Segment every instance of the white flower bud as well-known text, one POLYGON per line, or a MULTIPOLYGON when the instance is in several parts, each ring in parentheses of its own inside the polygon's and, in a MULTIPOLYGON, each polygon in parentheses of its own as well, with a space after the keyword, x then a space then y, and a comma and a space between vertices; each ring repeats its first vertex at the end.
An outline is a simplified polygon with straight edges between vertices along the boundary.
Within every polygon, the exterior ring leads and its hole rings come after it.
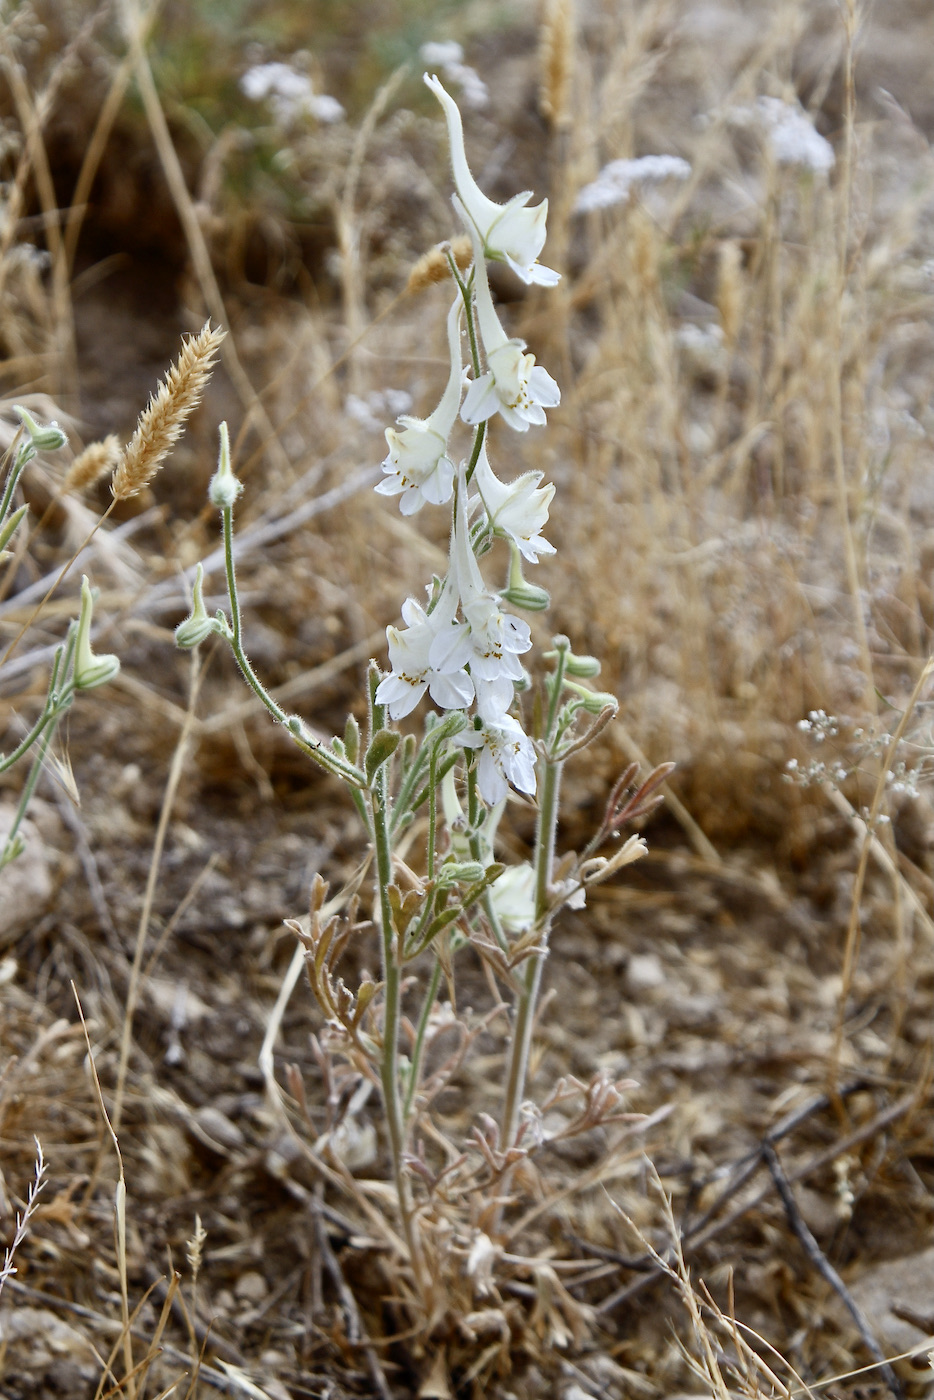
POLYGON ((208 494, 210 502, 222 511, 231 509, 243 488, 242 483, 238 481, 231 468, 228 429, 226 422, 222 422, 219 429, 220 439, 220 450, 217 470, 209 483, 208 494))

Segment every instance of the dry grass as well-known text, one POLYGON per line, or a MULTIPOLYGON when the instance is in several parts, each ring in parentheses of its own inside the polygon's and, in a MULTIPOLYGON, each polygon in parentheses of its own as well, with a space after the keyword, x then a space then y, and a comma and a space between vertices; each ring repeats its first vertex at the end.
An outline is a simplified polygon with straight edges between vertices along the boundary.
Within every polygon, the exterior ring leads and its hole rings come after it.
MULTIPOLYGON (((244 493, 239 535, 250 657, 319 733, 339 732, 384 627, 439 562, 438 546, 371 494, 394 389, 428 406, 445 373, 441 331, 448 288, 433 285, 431 246, 450 232, 443 133, 412 84, 386 92, 363 125, 295 132, 281 143, 321 231, 318 246, 273 210, 261 227, 287 290, 248 278, 250 238, 217 171, 231 147, 204 149, 204 186, 165 149, 172 136, 145 60, 98 26, 79 35, 109 72, 91 160, 103 162, 131 66, 145 87, 146 113, 184 233, 172 256, 191 260, 183 306, 138 328, 119 267, 67 279, 82 216, 58 239, 44 124, 80 97, 19 14, 3 35, 11 91, 0 251, 0 322, 8 387, 67 394, 73 313, 81 400, 62 405, 125 442, 145 393, 175 353, 178 333, 225 307, 234 351, 152 489, 156 508, 94 537, 106 646, 124 660, 119 687, 83 698, 55 760, 75 770, 79 808, 49 774, 36 805, 24 904, 15 865, 1 877, 0 976, 0 1238, 12 1241, 41 1140, 49 1174, 3 1294, 5 1394, 211 1395, 237 1371, 267 1395, 608 1397, 800 1393, 869 1362, 855 1325, 802 1247, 767 1169, 769 1139, 818 1247, 854 1288, 883 1260, 905 1260, 908 1292, 931 1228, 930 1091, 934 848, 927 677, 934 613, 932 169, 928 12, 906 0, 886 11, 793 0, 773 8, 664 0, 591 6, 552 2, 540 23, 490 35, 480 9, 464 11, 469 55, 496 96, 467 126, 473 162, 492 195, 532 186, 551 201, 546 260, 564 279, 547 301, 501 277, 504 315, 563 386, 549 432, 513 444, 516 471, 540 467, 559 487, 549 532, 562 562, 539 569, 555 605, 539 623, 599 657, 622 720, 568 777, 564 847, 586 841, 624 764, 677 760, 665 815, 647 830, 652 855, 557 932, 536 1045, 534 1091, 553 1139, 511 1178, 489 1133, 473 1136, 503 1044, 482 969, 464 974, 477 1051, 425 1122, 424 1166, 450 1170, 424 1197, 437 1314, 415 1331, 372 1095, 328 1062, 306 987, 281 995, 293 948, 281 921, 303 914, 313 873, 339 886, 362 855, 352 812, 260 718, 219 653, 195 676, 169 645, 197 559, 207 560, 207 594, 221 586, 213 516, 202 510, 218 418, 230 417, 244 493), (760 96, 802 99, 836 153, 830 178, 778 163, 750 113, 760 96), (575 213, 574 199, 610 158, 680 154, 692 174, 599 212, 575 213), (587 1087, 595 1073, 638 1081, 625 1103, 649 1119, 577 1135, 585 1092, 548 1098, 563 1075, 587 1087), (112 1234, 120 1171, 90 1077, 69 979, 75 979, 126 1179, 124 1234, 112 1234), (822 744, 797 725, 816 708, 838 718, 822 744), (826 764, 811 787, 786 781, 788 760, 826 764), (127 364, 104 317, 118 299, 127 364), (504 1216, 491 1198, 505 1179, 516 1197, 504 1216), (645 1150, 665 1187, 650 1185, 645 1150)), ((6 579, 2 640, 16 634, 93 520, 45 466, 23 481, 40 527, 6 579)), ((70 613, 52 599, 3 678, 22 717, 40 705, 48 654, 70 613)), ((172 446, 164 406, 199 398, 179 365, 149 411, 141 456, 172 446)), ((67 490, 87 489, 111 446, 101 440, 62 473, 67 490)), ((832 1383, 833 1396, 884 1394, 873 1373, 832 1383)), ((364 933, 347 951, 348 982, 375 964, 364 933)), ((217 349, 205 331, 182 352, 192 373, 217 349)), ((522 852, 531 819, 517 806, 505 841, 522 852)), ((890 1356, 902 1334, 878 1308, 872 1319, 890 1356)), ((440 1025, 433 1050, 439 1067, 457 1049, 440 1025)))

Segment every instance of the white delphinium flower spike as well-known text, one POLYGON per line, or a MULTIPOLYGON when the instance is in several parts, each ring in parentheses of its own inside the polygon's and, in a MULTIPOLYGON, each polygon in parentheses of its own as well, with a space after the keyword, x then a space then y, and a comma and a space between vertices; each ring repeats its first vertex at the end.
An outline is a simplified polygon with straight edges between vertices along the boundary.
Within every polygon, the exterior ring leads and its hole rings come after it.
POLYGON ((443 106, 447 122, 455 187, 470 224, 476 231, 486 257, 507 263, 525 283, 553 286, 561 279, 558 273, 539 264, 537 260, 544 244, 546 234, 547 200, 532 208, 525 208, 533 192, 529 191, 518 194, 505 205, 500 205, 483 194, 474 180, 467 163, 461 116, 458 108, 437 77, 424 74, 424 80, 443 106))
POLYGON ((555 548, 539 534, 548 519, 549 507, 555 492, 555 485, 538 486, 544 475, 539 470, 525 473, 506 486, 492 472, 484 440, 471 484, 477 489, 494 533, 512 539, 526 559, 533 563, 538 562, 539 554, 555 554, 555 548))
POLYGON ((459 480, 452 545, 452 572, 465 623, 439 631, 429 650, 429 665, 444 674, 469 666, 479 711, 484 718, 497 719, 505 714, 513 700, 514 683, 522 678, 523 672, 518 657, 531 648, 530 628, 526 622, 503 611, 499 598, 486 588, 471 544, 467 504, 467 490, 462 467, 459 480))
POLYGON ((440 403, 426 420, 402 414, 397 420, 403 431, 389 428, 384 431, 389 451, 381 466, 386 476, 375 488, 378 493, 386 495, 401 494, 400 511, 407 516, 416 513, 426 502, 444 505, 452 496, 455 468, 447 452, 448 440, 459 410, 464 378, 460 344, 460 320, 462 302, 459 296, 452 306, 447 319, 447 332, 451 366, 450 376, 440 403))
MULTIPOLYGON (((488 370, 470 384, 461 409, 461 418, 472 427, 500 412, 507 423, 516 431, 525 432, 530 425, 544 425, 546 421, 544 409, 560 404, 559 386, 543 367, 536 365, 534 355, 526 352, 525 341, 507 337, 494 308, 484 259, 475 230, 465 218, 475 247, 475 282, 477 317, 488 370)), ((460 203, 455 197, 455 204, 462 213, 460 203)))
POLYGON ((525 794, 534 794, 536 789, 535 756, 533 745, 516 719, 506 713, 484 721, 480 728, 468 728, 456 736, 454 742, 468 748, 480 750, 477 774, 479 792, 486 803, 494 805, 506 796, 509 783, 525 794))
POLYGON ((401 719, 412 711, 427 690, 440 709, 459 709, 468 706, 474 698, 474 684, 459 658, 432 661, 431 654, 436 641, 456 639, 467 628, 456 622, 458 600, 456 590, 447 580, 437 603, 430 615, 414 599, 408 598, 402 608, 402 616, 408 627, 403 632, 392 625, 386 629, 392 673, 381 681, 376 691, 376 702, 387 707, 391 720, 401 719))

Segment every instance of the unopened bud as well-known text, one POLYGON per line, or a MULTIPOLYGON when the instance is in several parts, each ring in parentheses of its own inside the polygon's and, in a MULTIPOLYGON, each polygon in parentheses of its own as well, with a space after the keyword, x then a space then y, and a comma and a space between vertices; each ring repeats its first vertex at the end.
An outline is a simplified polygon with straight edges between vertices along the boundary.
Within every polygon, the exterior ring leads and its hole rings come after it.
POLYGON ((589 655, 580 656, 570 653, 566 656, 565 667, 565 673, 569 676, 582 679, 592 679, 598 675, 602 666, 597 658, 589 655))
POLYGON ((26 408, 20 405, 14 405, 15 409, 28 433, 35 451, 49 451, 56 450, 64 446, 67 441, 66 435, 57 423, 53 421, 43 427, 38 424, 26 408))
POLYGON ((203 566, 198 563, 193 588, 193 601, 191 613, 175 630, 176 645, 185 649, 191 649, 197 646, 209 636, 219 630, 219 625, 216 619, 210 617, 206 610, 203 599, 203 566))
POLYGON ((90 633, 93 614, 93 596, 87 577, 82 576, 81 609, 78 621, 74 667, 74 682, 77 689, 89 689, 96 688, 113 680, 120 670, 120 662, 116 655, 110 654, 96 655, 91 648, 90 633))
POLYGON ((220 441, 220 450, 217 470, 209 483, 208 494, 210 502, 220 510, 228 510, 232 508, 243 487, 234 474, 231 467, 228 430, 226 422, 222 422, 219 429, 220 441))
POLYGON ((448 888, 458 883, 474 884, 482 879, 485 873, 485 868, 480 862, 472 861, 450 861, 442 865, 437 873, 437 882, 440 888, 448 888))
POLYGON ((606 692, 599 692, 587 691, 584 687, 574 688, 582 703, 582 707, 590 714, 597 715, 608 709, 614 712, 618 709, 618 701, 613 695, 606 692))
POLYGON ((511 585, 500 595, 504 600, 517 607, 529 611, 545 611, 550 605, 551 600, 549 593, 545 589, 523 580, 517 586, 511 585))
POLYGON ((0 563, 11 556, 5 548, 12 538, 19 524, 29 510, 28 504, 24 504, 17 509, 0 529, 0 563))

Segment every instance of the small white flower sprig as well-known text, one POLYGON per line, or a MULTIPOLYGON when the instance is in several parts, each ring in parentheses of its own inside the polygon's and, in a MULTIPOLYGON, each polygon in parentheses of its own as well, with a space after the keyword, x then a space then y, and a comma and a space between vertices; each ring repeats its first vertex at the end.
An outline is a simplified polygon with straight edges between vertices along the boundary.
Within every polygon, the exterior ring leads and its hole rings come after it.
MULTIPOLYGON (((562 906, 582 904, 586 887, 607 878, 646 850, 633 836, 607 860, 595 853, 625 820, 648 811, 667 769, 655 771, 629 801, 624 796, 631 774, 616 788, 600 832, 579 856, 565 856, 555 876, 555 843, 562 765, 600 732, 617 711, 616 699, 586 686, 600 671, 595 658, 575 656, 566 637, 556 637, 545 659, 551 667, 525 727, 519 699, 533 684, 521 663, 532 647, 530 626, 512 610, 544 611, 549 593, 524 578, 523 567, 556 552, 544 535, 555 488, 534 470, 505 483, 494 471, 487 447, 494 418, 516 432, 543 425, 560 398, 558 386, 521 341, 506 335, 494 305, 485 260, 505 261, 528 285, 553 286, 559 275, 540 265, 548 201, 529 209, 527 192, 500 206, 480 192, 467 165, 459 110, 437 79, 425 75, 447 118, 455 186, 454 207, 473 244, 473 265, 463 274, 450 248, 447 261, 458 292, 446 320, 450 370, 439 404, 427 418, 402 417, 385 432, 388 450, 377 492, 398 499, 402 514, 413 517, 427 505, 450 509, 450 550, 445 574, 430 581, 424 605, 410 597, 402 604, 402 625, 387 628, 390 672, 370 664, 365 732, 351 716, 341 739, 320 743, 299 717, 285 713, 261 683, 245 654, 234 567, 233 509, 241 488, 231 468, 226 426, 222 424, 220 462, 208 494, 221 513, 231 617, 207 615, 198 568, 192 612, 176 631, 177 642, 190 648, 214 633, 228 640, 247 683, 305 753, 346 783, 372 846, 375 870, 372 918, 381 932, 381 979, 350 991, 333 969, 357 923, 355 894, 345 920, 325 917, 327 887, 315 878, 309 927, 289 923, 306 948, 310 982, 326 1020, 326 1048, 380 1083, 402 1230, 418 1295, 432 1313, 431 1280, 419 1221, 430 1199, 416 1200, 415 1181, 433 1179, 415 1131, 438 1089, 438 1073, 426 1078, 424 1059, 442 1009, 438 1004, 443 981, 451 985, 455 955, 469 945, 484 958, 513 1001, 496 1151, 483 1139, 504 1172, 496 1193, 506 1192, 512 1164, 535 1144, 522 1144, 529 1116, 523 1105, 537 998, 553 917, 562 906), (538 807, 533 859, 506 872, 493 853, 497 827, 511 791, 538 807), (395 853, 418 816, 426 818, 423 874, 395 853), (480 567, 498 540, 509 552, 505 586, 492 588, 480 567), (396 728, 427 697, 432 703, 421 740, 396 728), (453 444, 458 421, 474 429, 471 449, 462 457, 453 444), (427 979, 407 976, 408 966, 427 952, 435 955, 427 979), (403 996, 419 994, 421 1008, 408 1020, 403 1013, 403 996), (462 326, 466 330, 470 364, 462 363, 462 326)), ((477 1033, 462 1026, 465 1045, 477 1033)))

